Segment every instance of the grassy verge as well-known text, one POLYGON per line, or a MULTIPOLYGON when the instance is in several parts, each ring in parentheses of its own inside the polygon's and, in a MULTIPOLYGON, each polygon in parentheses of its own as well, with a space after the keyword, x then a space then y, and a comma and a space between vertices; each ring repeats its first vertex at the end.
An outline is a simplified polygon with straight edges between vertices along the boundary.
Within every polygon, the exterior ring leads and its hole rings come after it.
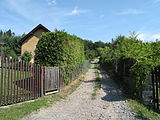
POLYGON ((112 74, 114 72, 112 71, 108 68, 107 70, 105 69, 109 74, 110 72, 110 76, 112 76, 113 80, 116 82, 119 87, 123 92, 124 93, 124 97, 126 98, 129 103, 129 105, 134 113, 137 113, 138 116, 142 118, 144 118, 148 120, 160 120, 160 114, 157 113, 152 110, 148 109, 147 107, 142 104, 137 101, 139 100, 134 99, 134 96, 129 92, 128 91, 129 87, 128 89, 128 86, 127 86, 121 82, 120 83, 121 79, 120 79, 112 74))
POLYGON ((146 107, 137 101, 132 99, 128 99, 129 104, 132 109, 132 111, 136 113, 141 117, 151 120, 160 120, 160 114, 157 113, 152 111, 153 110, 150 110, 146 107))
POLYGON ((120 88, 123 92, 124 93, 124 97, 126 98, 129 103, 129 107, 130 106, 132 111, 137 114, 140 118, 145 118, 147 120, 160 120, 160 114, 157 113, 150 109, 149 109, 137 100, 136 101, 135 97, 132 96, 127 90, 128 87, 121 83, 116 81, 116 82, 120 88))
POLYGON ((93 101, 95 98, 96 100, 96 98, 98 91, 101 87, 100 74, 97 66, 95 65, 96 70, 95 71, 96 78, 95 83, 94 89, 92 95, 92 97, 91 97, 93 101))
POLYGON ((32 113, 33 112, 38 110, 39 109, 43 107, 46 107, 62 99, 64 99, 76 89, 81 83, 84 78, 84 77, 81 76, 80 78, 74 81, 60 92, 61 93, 49 95, 30 102, 26 102, 22 103, 7 107, 1 108, 0 109, 0 120, 17 120, 23 117, 32 113))

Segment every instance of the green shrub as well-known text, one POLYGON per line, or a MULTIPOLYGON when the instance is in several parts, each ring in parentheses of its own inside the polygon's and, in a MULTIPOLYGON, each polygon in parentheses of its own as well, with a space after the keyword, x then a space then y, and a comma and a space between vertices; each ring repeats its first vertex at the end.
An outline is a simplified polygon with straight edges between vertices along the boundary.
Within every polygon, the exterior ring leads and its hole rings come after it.
POLYGON ((142 94, 143 88, 146 85, 148 77, 151 73, 151 69, 152 69, 157 66, 160 65, 160 60, 159 62, 160 56, 160 50, 159 52, 160 46, 160 41, 159 41, 148 43, 143 42, 137 39, 136 37, 132 36, 127 37, 123 36, 119 36, 114 40, 112 42, 108 47, 98 49, 100 54, 100 63, 106 68, 107 66, 107 70, 110 69, 110 74, 115 77, 119 83, 122 83, 129 88, 126 90, 131 92, 131 96, 135 95, 137 97, 135 98, 140 98, 142 94))
POLYGON ((14 52, 11 48, 7 47, 4 47, 3 51, 5 56, 9 56, 7 57, 11 56, 13 58, 17 59, 18 58, 15 52, 15 50, 14 52))
POLYGON ((29 62, 32 58, 32 54, 26 51, 26 52, 23 53, 22 58, 23 61, 28 61, 29 62))
POLYGON ((49 32, 45 33, 41 36, 39 41, 36 47, 35 54, 35 63, 44 66, 60 66, 64 68, 65 68, 65 83, 67 84, 71 81, 68 76, 74 69, 78 67, 79 64, 83 64, 82 63, 84 60, 84 45, 82 39, 74 35, 67 34, 66 32, 62 31, 55 30, 55 32, 49 32))

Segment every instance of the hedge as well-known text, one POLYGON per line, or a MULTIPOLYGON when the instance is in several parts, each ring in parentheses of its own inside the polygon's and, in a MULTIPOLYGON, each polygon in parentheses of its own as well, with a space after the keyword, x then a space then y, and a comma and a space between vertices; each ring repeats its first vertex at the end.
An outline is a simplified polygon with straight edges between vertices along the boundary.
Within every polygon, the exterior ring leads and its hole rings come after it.
MULTIPOLYGON (((35 63, 44 66, 60 66, 65 69, 66 76, 70 73, 76 68, 78 67, 78 65, 83 63, 85 57, 84 54, 84 47, 83 40, 80 38, 74 35, 71 35, 64 31, 55 30, 54 32, 48 32, 43 34, 40 38, 38 43, 36 47, 35 54, 35 63)), ((65 79, 65 83, 67 84, 72 81, 66 77, 65 79)))

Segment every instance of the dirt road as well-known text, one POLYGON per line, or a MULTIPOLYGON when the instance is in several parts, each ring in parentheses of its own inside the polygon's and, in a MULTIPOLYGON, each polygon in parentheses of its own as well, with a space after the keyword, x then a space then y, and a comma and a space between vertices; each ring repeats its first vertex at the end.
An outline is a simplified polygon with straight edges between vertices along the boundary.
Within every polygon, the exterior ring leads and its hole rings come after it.
POLYGON ((31 115, 24 118, 22 119, 25 120, 131 120, 140 119, 134 113, 130 112, 130 109, 126 100, 123 98, 122 93, 118 88, 111 78, 102 70, 101 69, 102 80, 102 84, 103 82, 102 88, 99 92, 96 99, 94 100, 91 99, 91 95, 93 92, 95 76, 95 72, 94 74, 95 69, 92 67, 87 73, 84 81, 72 94, 68 96, 66 100, 63 100, 47 108, 43 109, 42 109, 36 114, 31 115))

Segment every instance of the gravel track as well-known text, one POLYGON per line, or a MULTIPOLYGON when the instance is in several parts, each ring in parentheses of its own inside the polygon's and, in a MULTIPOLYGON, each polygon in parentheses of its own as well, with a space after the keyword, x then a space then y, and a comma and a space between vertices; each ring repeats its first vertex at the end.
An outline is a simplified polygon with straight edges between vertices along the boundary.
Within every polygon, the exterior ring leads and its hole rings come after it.
POLYGON ((91 100, 91 94, 93 93, 93 89, 95 82, 95 72, 94 74, 95 69, 91 68, 87 73, 84 81, 72 94, 68 96, 66 100, 63 100, 49 107, 44 109, 44 108, 40 110, 37 114, 33 114, 22 119, 25 120, 131 120, 140 119, 137 115, 131 112, 130 107, 129 107, 127 102, 123 97, 121 92, 113 81, 106 73, 105 71, 101 70, 102 80, 102 84, 103 82, 102 88, 99 92, 95 100, 91 100))

